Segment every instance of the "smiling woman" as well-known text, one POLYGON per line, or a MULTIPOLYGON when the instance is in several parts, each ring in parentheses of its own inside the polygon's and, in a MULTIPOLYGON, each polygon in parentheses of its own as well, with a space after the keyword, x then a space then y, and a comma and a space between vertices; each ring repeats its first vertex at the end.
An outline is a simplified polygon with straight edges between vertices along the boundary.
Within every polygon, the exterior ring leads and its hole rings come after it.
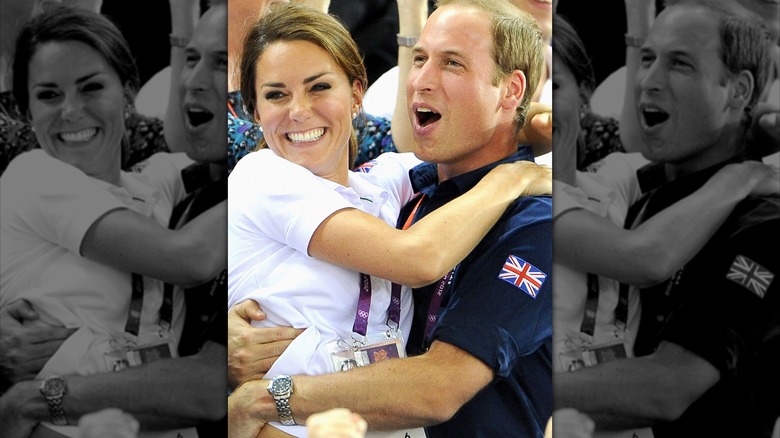
MULTIPOLYGON (((226 248, 223 235, 206 231, 224 226, 224 203, 176 232, 167 228, 174 205, 186 195, 179 171, 193 161, 182 154, 160 154, 153 156, 139 174, 121 172, 121 146, 125 130, 125 104, 131 102, 138 87, 138 74, 131 54, 119 30, 103 15, 80 8, 52 6, 25 25, 17 39, 13 72, 14 94, 22 111, 27 113, 42 148, 17 155, 0 178, 0 307, 4 309, 26 299, 38 313, 42 323, 76 329, 42 368, 38 377, 90 374, 120 369, 128 357, 151 344, 162 358, 176 355, 179 334, 183 326, 183 292, 163 293, 163 281, 186 286, 206 282, 224 269, 226 248)), ((56 425, 68 424, 62 410, 51 409, 51 419, 56 425)))

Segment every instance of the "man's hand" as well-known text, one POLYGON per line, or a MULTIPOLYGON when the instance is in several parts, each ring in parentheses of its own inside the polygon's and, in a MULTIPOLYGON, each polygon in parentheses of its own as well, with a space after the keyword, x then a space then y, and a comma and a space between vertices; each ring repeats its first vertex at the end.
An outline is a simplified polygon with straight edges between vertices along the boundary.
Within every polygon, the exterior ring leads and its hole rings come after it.
POLYGON ((531 102, 526 115, 525 123, 518 134, 517 143, 531 146, 536 157, 540 156, 549 152, 552 150, 552 108, 548 105, 536 102, 531 102))
POLYGON ((259 414, 254 410, 257 408, 256 397, 257 391, 266 391, 259 381, 252 381, 238 387, 228 398, 228 435, 232 438, 256 438, 265 425, 265 421, 261 420, 259 414))
POLYGON ((27 300, 17 300, 4 307, 0 313, 0 373, 12 383, 34 378, 48 360, 75 330, 52 326, 38 321, 38 314, 27 300))
POLYGON ((9 438, 24 438, 28 437, 38 422, 30 418, 25 414, 32 411, 31 405, 37 403, 45 403, 37 387, 40 381, 34 381, 30 380, 19 383, 15 385, 8 391, 0 397, 0 422, 3 431, 1 436, 9 438))
POLYGON ((228 316, 228 382, 231 388, 236 388, 246 381, 261 379, 274 363, 290 344, 304 330, 297 330, 289 327, 258 328, 250 326, 250 320, 261 321, 267 317, 254 300, 248 300, 231 307, 228 316))

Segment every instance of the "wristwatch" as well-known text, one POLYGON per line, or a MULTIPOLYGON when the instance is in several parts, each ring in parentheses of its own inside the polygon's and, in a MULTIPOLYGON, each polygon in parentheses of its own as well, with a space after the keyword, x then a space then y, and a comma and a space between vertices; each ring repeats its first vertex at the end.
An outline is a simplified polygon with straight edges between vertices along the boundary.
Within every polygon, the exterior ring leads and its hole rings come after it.
POLYGON ((293 392, 293 385, 292 378, 287 375, 280 375, 273 378, 267 388, 268 391, 275 400, 277 410, 281 423, 286 426, 292 426, 296 424, 293 418, 293 416, 289 402, 290 397, 293 392))
POLYGON ((43 381, 39 389, 47 402, 52 423, 60 426, 67 425, 68 423, 62 404, 63 397, 67 392, 67 386, 63 377, 52 375, 43 381))

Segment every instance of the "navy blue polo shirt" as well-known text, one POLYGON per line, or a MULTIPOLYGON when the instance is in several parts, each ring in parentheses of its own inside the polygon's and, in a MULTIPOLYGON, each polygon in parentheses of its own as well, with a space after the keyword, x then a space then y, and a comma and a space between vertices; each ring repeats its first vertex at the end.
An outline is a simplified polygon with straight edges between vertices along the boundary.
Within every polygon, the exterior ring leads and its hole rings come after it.
MULTIPOLYGON (((456 346, 480 359, 494 371, 495 379, 467 403, 448 422, 426 428, 429 437, 542 437, 548 419, 552 412, 552 378, 551 355, 552 317, 552 198, 548 196, 520 198, 511 205, 503 216, 475 249, 456 269, 452 282, 445 291, 436 326, 428 339, 422 339, 430 301, 435 285, 414 290, 415 314, 407 348, 410 355, 423 353, 434 339, 456 346)), ((469 190, 491 169, 499 164, 521 160, 534 161, 530 147, 521 146, 518 152, 501 161, 439 183, 435 165, 426 163, 412 169, 410 174, 415 190, 426 195, 418 209, 416 220, 469 190)), ((399 222, 403 224, 418 200, 414 200, 402 210, 399 222)))
MULTIPOLYGON (((635 354, 639 356, 652 353, 663 340, 679 345, 708 362, 720 371, 720 380, 691 405, 677 421, 654 425, 653 431, 656 438, 687 436, 733 436, 768 437, 780 412, 780 300, 780 197, 749 197, 736 205, 731 214, 699 253, 670 280, 641 291, 642 317, 635 345, 635 354)), ((714 173, 727 163, 722 163, 709 169, 669 182, 664 181, 663 170, 654 164, 644 168, 640 174, 640 182, 649 194, 637 206, 645 209, 638 222, 646 220, 704 185, 714 173)))

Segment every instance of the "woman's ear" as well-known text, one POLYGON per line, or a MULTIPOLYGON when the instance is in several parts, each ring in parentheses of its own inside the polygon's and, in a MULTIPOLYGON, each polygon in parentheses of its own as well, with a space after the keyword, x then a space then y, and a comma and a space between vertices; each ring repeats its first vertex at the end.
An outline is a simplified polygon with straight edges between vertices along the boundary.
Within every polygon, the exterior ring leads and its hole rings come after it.
POLYGON ((526 78, 523 72, 519 70, 515 70, 504 79, 504 92, 501 99, 501 107, 510 110, 514 112, 521 101, 526 91, 526 78))
POLYGON ((353 104, 352 109, 354 113, 358 113, 362 104, 364 92, 362 83, 358 80, 354 80, 352 84, 352 92, 353 104))

